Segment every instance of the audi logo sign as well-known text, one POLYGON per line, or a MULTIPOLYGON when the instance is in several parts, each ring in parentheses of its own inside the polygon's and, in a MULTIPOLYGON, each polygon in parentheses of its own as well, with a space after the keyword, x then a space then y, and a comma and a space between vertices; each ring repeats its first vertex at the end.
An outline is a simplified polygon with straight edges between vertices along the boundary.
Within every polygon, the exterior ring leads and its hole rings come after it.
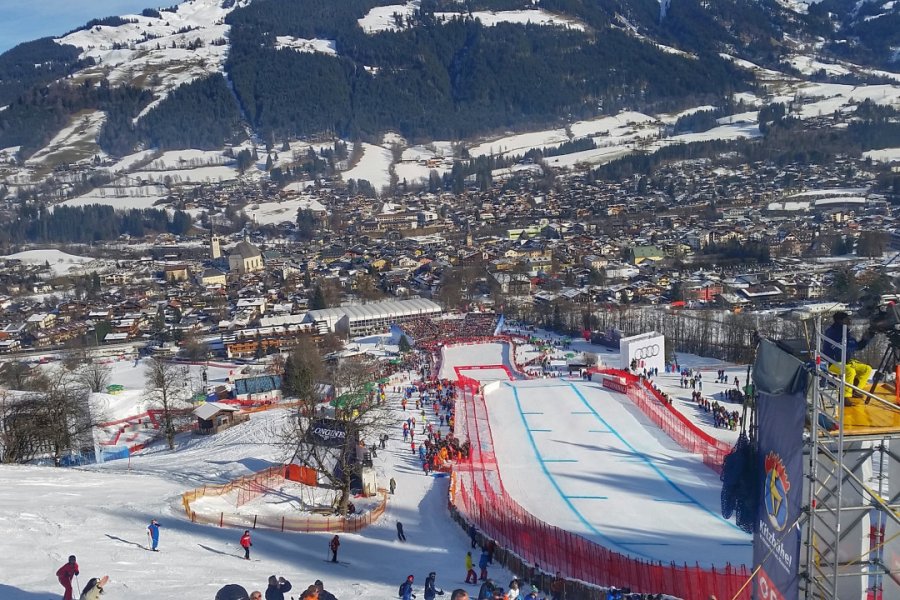
POLYGON ((655 357, 660 355, 661 349, 659 344, 652 344, 635 349, 633 354, 634 358, 641 360, 650 358, 655 357))

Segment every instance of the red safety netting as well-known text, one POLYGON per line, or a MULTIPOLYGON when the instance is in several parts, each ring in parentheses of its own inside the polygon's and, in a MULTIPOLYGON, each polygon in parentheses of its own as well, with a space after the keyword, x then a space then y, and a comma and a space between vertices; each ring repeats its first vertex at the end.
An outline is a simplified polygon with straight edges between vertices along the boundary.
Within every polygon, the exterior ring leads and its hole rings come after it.
POLYGON ((610 375, 625 382, 626 393, 635 405, 653 422, 685 450, 701 455, 703 462, 717 472, 721 473, 723 461, 733 448, 703 431, 670 404, 659 391, 652 388, 646 380, 642 380, 627 372, 610 369, 590 371, 604 375, 610 375))
MULTIPOLYGON (((639 593, 664 593, 690 600, 706 600, 712 595, 721 598, 734 598, 750 575, 744 566, 704 569, 699 566, 654 563, 628 557, 577 535, 546 523, 529 513, 506 494, 495 459, 490 426, 479 382, 467 377, 461 377, 458 384, 461 392, 457 395, 455 430, 458 436, 471 442, 470 462, 455 466, 450 500, 467 520, 474 523, 486 534, 527 561, 539 564, 545 572, 560 571, 564 577, 603 586, 627 587, 639 593)), ((750 600, 749 586, 736 598, 750 600)))

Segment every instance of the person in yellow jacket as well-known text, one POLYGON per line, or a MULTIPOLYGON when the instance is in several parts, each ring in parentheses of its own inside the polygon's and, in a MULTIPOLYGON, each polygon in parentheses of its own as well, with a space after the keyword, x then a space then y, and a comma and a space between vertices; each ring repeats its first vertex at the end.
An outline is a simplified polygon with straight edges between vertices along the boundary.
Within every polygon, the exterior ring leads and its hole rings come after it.
POLYGON ((473 559, 470 550, 466 555, 466 560, 465 558, 467 572, 466 577, 466 583, 477 584, 477 574, 474 569, 473 559))

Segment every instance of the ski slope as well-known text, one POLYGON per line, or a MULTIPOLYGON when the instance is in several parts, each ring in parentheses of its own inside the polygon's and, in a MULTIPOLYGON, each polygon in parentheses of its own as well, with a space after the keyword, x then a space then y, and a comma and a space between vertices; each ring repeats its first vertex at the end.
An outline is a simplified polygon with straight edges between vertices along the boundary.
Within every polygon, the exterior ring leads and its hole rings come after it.
MULTIPOLYGON (((318 578, 340 599, 396 598, 396 589, 409 573, 415 575, 415 593, 420 596, 426 574, 437 571, 437 586, 448 591, 461 586, 476 595, 478 587, 464 585, 464 556, 470 548, 466 534, 447 516, 448 479, 423 475, 417 459, 401 441, 399 422, 416 411, 401 412, 398 395, 389 394, 391 415, 398 424, 395 435, 374 461, 381 487, 393 476, 398 484, 381 521, 354 534, 341 534, 340 564, 325 562, 330 533, 307 534, 254 530, 251 561, 244 561, 238 543, 242 530, 189 523, 181 507, 181 493, 205 484, 219 484, 284 461, 285 450, 276 442, 289 411, 277 410, 253 414, 250 421, 211 437, 179 436, 176 452, 157 445, 126 460, 115 461, 82 469, 65 469, 0 465, 0 533, 6 549, 0 563, 0 600, 57 600, 63 591, 53 575, 70 553, 78 556, 83 586, 91 576, 110 575, 106 600, 212 599, 223 584, 237 583, 249 590, 265 590, 267 578, 273 574, 287 578, 294 585, 294 598, 318 578), (162 524, 159 554, 145 550, 147 525, 152 517, 162 524), (396 521, 402 521, 408 542, 396 541, 396 521)), ((491 567, 491 576, 506 584, 513 575, 491 567)))
POLYGON ((450 376, 451 370, 482 381, 494 449, 505 491, 524 508, 544 522, 579 534, 612 550, 645 560, 717 566, 752 563, 752 537, 721 516, 719 476, 703 464, 699 456, 686 452, 638 410, 626 396, 608 391, 596 383, 565 379, 503 381, 494 365, 510 366, 507 344, 491 344, 449 346, 442 351, 441 376, 450 376))
POLYGON ((514 500, 539 519, 585 537, 612 550, 640 559, 702 566, 751 563, 752 537, 721 517, 719 477, 696 456, 681 449, 638 410, 625 395, 609 392, 596 383, 544 379, 501 383, 486 387, 485 397, 497 461, 504 487, 514 500))

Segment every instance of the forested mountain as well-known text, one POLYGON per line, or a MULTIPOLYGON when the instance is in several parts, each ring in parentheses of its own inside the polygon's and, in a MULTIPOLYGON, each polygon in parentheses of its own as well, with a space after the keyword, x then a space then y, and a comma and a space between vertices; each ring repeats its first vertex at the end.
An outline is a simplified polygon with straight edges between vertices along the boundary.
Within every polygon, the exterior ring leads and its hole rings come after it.
POLYGON ((672 0, 661 5, 657 0, 425 0, 402 7, 392 0, 194 0, 219 15, 214 36, 193 33, 205 25, 169 26, 178 8, 145 11, 141 16, 95 20, 79 30, 82 35, 117 28, 131 32, 108 36, 109 51, 131 52, 137 64, 110 75, 116 68, 96 62, 90 40, 77 47, 45 39, 20 45, 0 56, 0 108, 0 148, 19 146, 24 157, 43 146, 82 110, 102 110, 106 118, 97 141, 105 152, 118 157, 142 148, 219 148, 242 137, 248 126, 264 139, 282 141, 327 132, 349 139, 374 139, 386 131, 397 131, 412 140, 461 139, 498 130, 555 124, 629 108, 653 113, 706 104, 721 105, 734 91, 755 89, 752 72, 735 66, 723 53, 778 70, 791 47, 821 37, 832 56, 883 67, 900 58, 900 2, 823 0, 802 10, 777 0, 672 0), (557 25, 482 22, 483 11, 538 10, 557 19, 557 25), (180 78, 177 67, 168 66, 172 84, 162 82, 159 66, 200 48, 222 48, 199 61, 192 76, 180 78), (365 29, 359 23, 375 7, 398 6, 388 25, 365 29), (328 40, 333 52, 297 50, 284 40, 328 40))
MULTIPOLYGON (((658 109, 719 98, 745 86, 749 76, 711 52, 696 57, 667 53, 614 25, 604 7, 576 1, 556 0, 558 11, 584 9, 593 23, 582 30, 517 24, 487 26, 465 14, 445 21, 435 17, 436 2, 425 0, 403 30, 366 34, 356 23, 377 1, 355 0, 338 9, 329 0, 259 0, 228 15, 233 41, 226 69, 251 125, 266 134, 289 137, 329 130, 345 136, 371 136, 390 128, 412 138, 462 138, 495 128, 505 128, 518 123, 541 123, 568 116, 583 117, 633 104, 658 109), (276 47, 277 36, 334 39, 338 56, 296 52, 276 47)), ((471 10, 498 5, 524 7, 523 2, 471 2, 471 10)), ((650 2, 637 1, 643 19, 651 19, 650 2)))

